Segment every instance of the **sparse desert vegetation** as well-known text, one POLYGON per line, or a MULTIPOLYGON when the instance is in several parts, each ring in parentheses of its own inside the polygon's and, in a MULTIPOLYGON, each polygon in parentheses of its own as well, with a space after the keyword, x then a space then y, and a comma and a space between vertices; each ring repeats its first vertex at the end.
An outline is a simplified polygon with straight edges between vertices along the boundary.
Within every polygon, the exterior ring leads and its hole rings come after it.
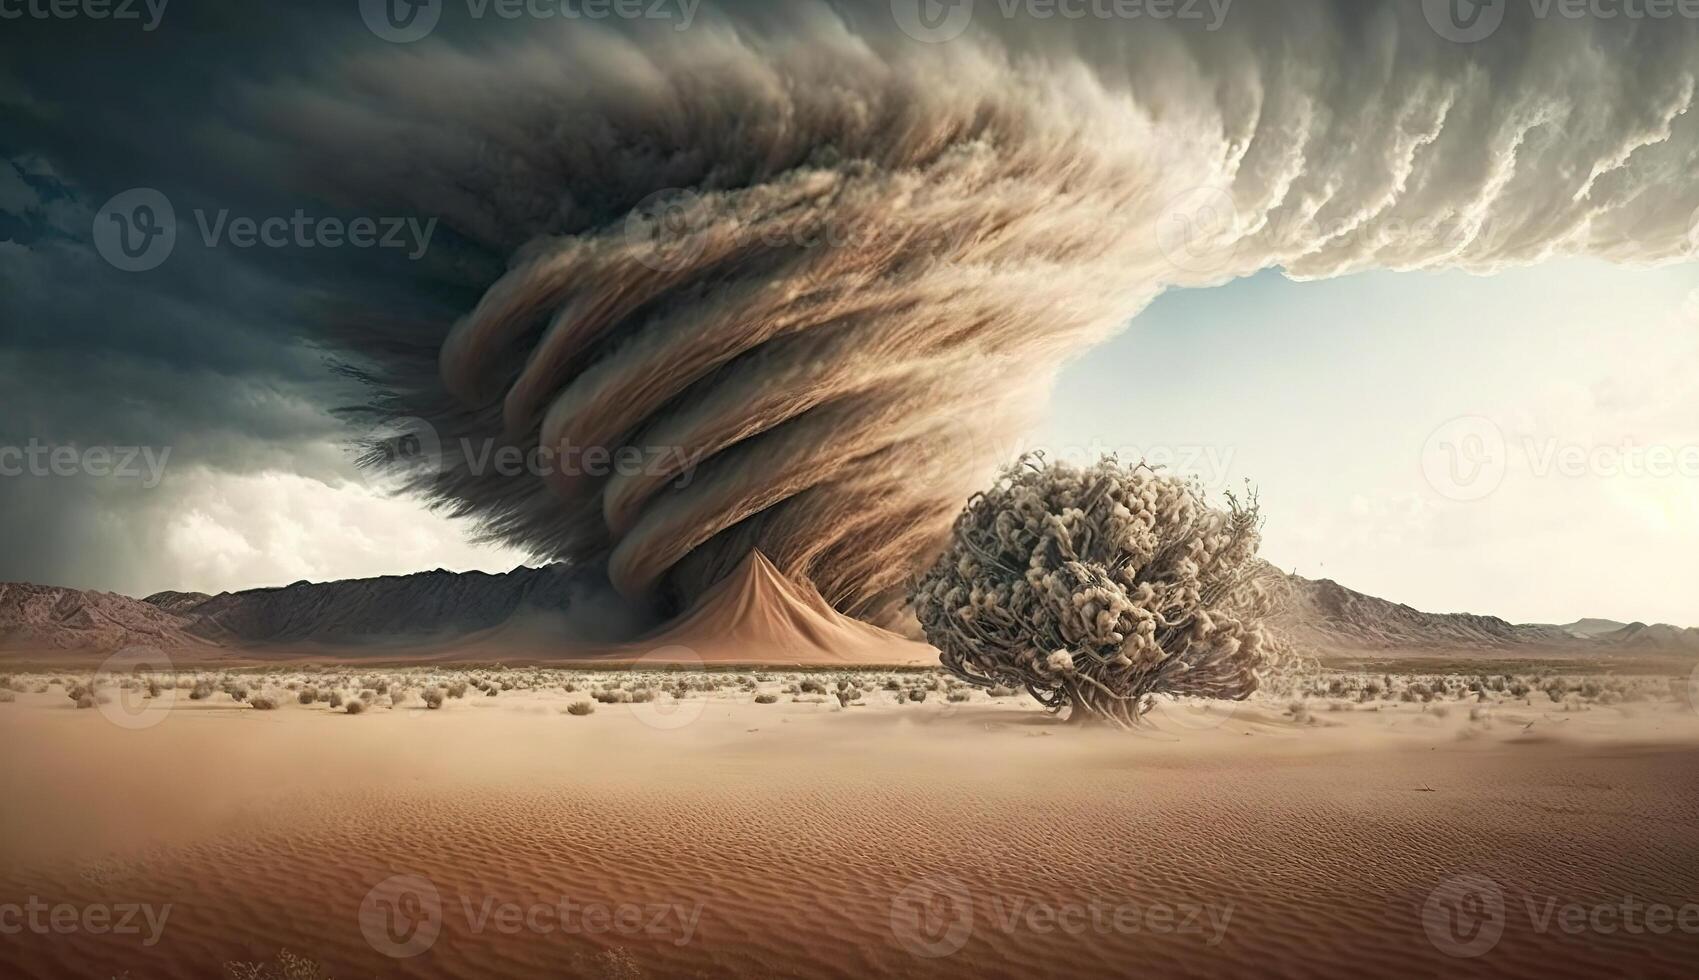
POLYGON ((279 951, 274 960, 253 962, 236 961, 225 963, 225 971, 230 980, 329 980, 329 974, 315 961, 285 949, 279 951))
MULTIPOLYGON (((256 710, 319 714, 362 714, 381 707, 399 714, 509 708, 553 702, 555 709, 574 716, 590 715, 598 705, 630 710, 637 705, 694 701, 771 705, 786 703, 817 711, 857 711, 874 705, 907 712, 1043 710, 1022 688, 1009 684, 977 685, 942 669, 629 669, 493 666, 413 667, 377 671, 337 665, 304 669, 250 668, 118 676, 18 672, 0 679, 0 704, 53 703, 87 709, 123 701, 110 710, 132 710, 166 697, 174 708, 193 711, 256 710), (466 700, 470 691, 501 701, 466 700)), ((1257 671, 1258 690, 1245 702, 1216 703, 1216 712, 1259 711, 1298 725, 1325 725, 1351 711, 1406 711, 1439 719, 1456 710, 1471 721, 1486 723, 1500 708, 1560 715, 1607 709, 1631 712, 1636 705, 1689 703, 1688 676, 1577 671, 1539 664, 1520 672, 1510 669, 1421 671, 1416 660, 1381 669, 1337 669, 1294 656, 1257 671)), ((1202 705, 1208 700, 1182 699, 1180 703, 1202 705)), ((1159 695, 1157 705, 1175 700, 1159 695)))

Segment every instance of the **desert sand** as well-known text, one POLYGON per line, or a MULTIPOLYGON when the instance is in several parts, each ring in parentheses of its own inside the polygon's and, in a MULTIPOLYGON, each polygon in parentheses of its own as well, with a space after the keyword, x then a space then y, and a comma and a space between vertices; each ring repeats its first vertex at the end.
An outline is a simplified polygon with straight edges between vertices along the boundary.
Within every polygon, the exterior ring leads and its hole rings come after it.
POLYGON ((1457 697, 1449 702, 1260 698, 1228 709, 1159 709, 1148 731, 1131 736, 1061 725, 1018 696, 949 701, 933 673, 857 677, 867 691, 845 708, 794 677, 832 689, 832 673, 766 676, 729 689, 565 711, 618 678, 587 673, 579 691, 521 689, 349 713, 318 703, 257 710, 226 697, 174 701, 158 724, 131 730, 73 705, 57 685, 0 705, 0 909, 0 928, 23 921, 32 900, 47 929, 14 928, 0 943, 0 975, 36 977, 199 977, 223 975, 492 976, 972 977, 1170 975, 1690 976, 1699 935, 1699 714, 1680 699, 1457 697), (1671 910, 1666 934, 1564 924, 1625 899, 1671 910), (82 915, 99 904, 133 930, 97 932, 82 915), (234 963, 277 965, 281 950, 298 973, 228 972, 234 963), (1452 893, 1484 879, 1500 904, 1452 893), (1485 936, 1490 946, 1472 959, 1450 955, 1485 936))

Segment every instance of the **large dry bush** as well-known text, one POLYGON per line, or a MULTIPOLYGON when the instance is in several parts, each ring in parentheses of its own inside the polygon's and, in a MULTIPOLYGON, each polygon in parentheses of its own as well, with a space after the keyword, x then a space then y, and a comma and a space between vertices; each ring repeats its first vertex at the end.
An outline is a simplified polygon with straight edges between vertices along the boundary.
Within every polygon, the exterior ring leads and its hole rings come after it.
POLYGON ((1123 466, 1111 457, 1083 469, 1030 456, 1006 469, 994 487, 972 498, 956 522, 948 549, 917 584, 911 602, 929 641, 941 651, 944 668, 976 686, 1021 685, 1053 712, 1071 707, 1070 718, 1132 726, 1152 706, 1156 694, 1243 700, 1258 688, 1257 670, 1273 651, 1261 625, 1273 602, 1260 580, 1269 567, 1256 558, 1261 523, 1256 498, 1225 494, 1226 510, 1210 507, 1197 486, 1142 465, 1123 466))

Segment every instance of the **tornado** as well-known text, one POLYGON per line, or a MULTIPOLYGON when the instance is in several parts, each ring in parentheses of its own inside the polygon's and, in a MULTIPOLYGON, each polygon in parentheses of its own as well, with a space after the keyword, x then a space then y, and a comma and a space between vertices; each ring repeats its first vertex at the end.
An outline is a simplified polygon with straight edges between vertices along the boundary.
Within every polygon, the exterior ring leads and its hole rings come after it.
MULTIPOLYGON (((1164 289, 1209 286, 1270 268, 1303 280, 1377 269, 1493 269, 1575 255, 1647 265, 1691 258, 1696 244, 1699 32, 1692 20, 1568 20, 1510 4, 1489 38, 1466 42, 1435 19, 1436 4, 1349 0, 1232 5, 1216 20, 1036 21, 986 7, 952 38, 919 37, 899 2, 705 8, 688 32, 652 25, 537 30, 500 38, 446 34, 407 47, 363 48, 258 90, 253 108, 282 160, 329 198, 427 213, 500 265, 454 315, 349 335, 371 389, 370 413, 423 420, 445 447, 440 467, 408 478, 406 491, 476 523, 479 533, 545 558, 601 567, 621 594, 687 604, 757 549, 788 577, 809 582, 840 612, 881 623, 898 616, 907 582, 933 558, 966 499, 1016 454, 1063 365, 1130 323, 1164 289), (488 472, 452 446, 510 446, 555 462, 519 476, 488 472)), ((1209 365, 1134 361, 1122 365, 1129 388, 1158 373, 1193 377, 1198 399, 1216 398, 1209 365)))

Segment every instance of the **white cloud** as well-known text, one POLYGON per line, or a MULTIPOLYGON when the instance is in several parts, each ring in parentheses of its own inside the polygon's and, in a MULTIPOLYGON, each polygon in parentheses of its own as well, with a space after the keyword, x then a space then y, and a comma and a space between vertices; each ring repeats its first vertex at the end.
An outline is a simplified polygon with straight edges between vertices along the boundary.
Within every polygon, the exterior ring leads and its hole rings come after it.
POLYGON ((316 581, 412 572, 427 569, 505 571, 525 562, 525 556, 509 549, 475 545, 466 540, 466 527, 430 512, 414 500, 388 496, 360 483, 335 485, 287 473, 269 472, 237 475, 200 470, 176 479, 174 513, 164 533, 162 564, 173 569, 180 588, 211 592, 283 584, 303 579, 316 581))

